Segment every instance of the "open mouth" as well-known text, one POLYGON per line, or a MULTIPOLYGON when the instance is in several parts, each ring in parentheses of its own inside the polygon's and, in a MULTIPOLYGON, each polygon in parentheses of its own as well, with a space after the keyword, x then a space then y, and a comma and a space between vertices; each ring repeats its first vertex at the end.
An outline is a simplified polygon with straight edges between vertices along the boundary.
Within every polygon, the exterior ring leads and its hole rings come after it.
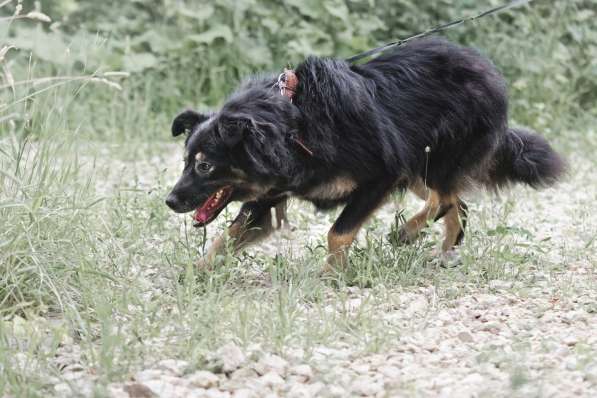
POLYGON ((199 207, 195 211, 193 218, 195 222, 193 226, 198 227, 206 225, 215 219, 220 212, 225 208, 229 201, 233 191, 232 186, 227 186, 220 189, 213 194, 199 207))

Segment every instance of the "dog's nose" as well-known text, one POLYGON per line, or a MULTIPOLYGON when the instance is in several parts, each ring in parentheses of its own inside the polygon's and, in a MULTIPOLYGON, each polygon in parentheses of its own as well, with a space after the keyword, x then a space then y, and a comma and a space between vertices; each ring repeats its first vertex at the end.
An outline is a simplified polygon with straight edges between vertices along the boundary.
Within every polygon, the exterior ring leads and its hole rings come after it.
POLYGON ((179 201, 177 196, 172 193, 170 193, 167 197, 165 201, 165 202, 169 208, 170 207, 172 210, 176 210, 179 206, 179 201))

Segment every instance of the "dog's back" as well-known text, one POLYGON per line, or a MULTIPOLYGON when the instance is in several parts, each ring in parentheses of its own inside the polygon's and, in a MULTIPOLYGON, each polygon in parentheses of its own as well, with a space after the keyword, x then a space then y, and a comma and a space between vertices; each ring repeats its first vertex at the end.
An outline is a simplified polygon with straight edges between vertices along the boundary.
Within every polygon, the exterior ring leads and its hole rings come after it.
MULTIPOLYGON (((357 158, 368 166, 358 165, 370 178, 372 173, 404 176, 410 181, 424 179, 429 187, 443 194, 450 194, 468 189, 471 183, 478 182, 492 187, 502 185, 511 180, 537 185, 554 181, 562 170, 562 163, 557 156, 539 136, 518 132, 508 127, 507 92, 503 77, 489 60, 474 49, 463 47, 438 38, 428 38, 410 42, 389 54, 383 55, 363 65, 351 66, 340 61, 315 58, 309 59, 296 69, 298 74, 305 77, 303 87, 310 87, 308 94, 297 99, 298 105, 307 109, 309 121, 313 122, 313 128, 307 131, 317 131, 327 124, 329 130, 317 133, 326 140, 334 140, 338 168, 347 167, 344 157, 357 158), (513 159, 518 154, 508 154, 508 151, 523 151, 512 143, 526 141, 526 159, 535 162, 536 170, 532 175, 502 167, 498 163, 513 159), (531 152, 540 145, 546 164, 531 152), (538 145, 531 147, 531 140, 538 145)), ((527 167, 519 158, 516 167, 527 167)))

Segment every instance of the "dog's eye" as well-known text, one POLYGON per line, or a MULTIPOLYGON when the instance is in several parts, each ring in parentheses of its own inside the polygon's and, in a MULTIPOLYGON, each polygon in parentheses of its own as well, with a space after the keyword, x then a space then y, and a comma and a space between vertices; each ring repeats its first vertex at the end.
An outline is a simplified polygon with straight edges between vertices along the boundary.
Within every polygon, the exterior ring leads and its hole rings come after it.
POLYGON ((196 170, 200 173, 206 173, 210 172, 213 168, 213 167, 210 163, 204 162, 198 162, 196 166, 196 170))

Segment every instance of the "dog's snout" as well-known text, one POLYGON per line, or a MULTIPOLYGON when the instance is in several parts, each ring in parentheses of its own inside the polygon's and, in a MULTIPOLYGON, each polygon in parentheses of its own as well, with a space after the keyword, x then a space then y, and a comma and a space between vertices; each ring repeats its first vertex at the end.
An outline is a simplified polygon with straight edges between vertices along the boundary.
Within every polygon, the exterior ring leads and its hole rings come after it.
POLYGON ((172 193, 170 193, 167 197, 165 201, 165 202, 169 208, 170 207, 171 209, 176 211, 180 206, 180 202, 178 196, 172 193))

